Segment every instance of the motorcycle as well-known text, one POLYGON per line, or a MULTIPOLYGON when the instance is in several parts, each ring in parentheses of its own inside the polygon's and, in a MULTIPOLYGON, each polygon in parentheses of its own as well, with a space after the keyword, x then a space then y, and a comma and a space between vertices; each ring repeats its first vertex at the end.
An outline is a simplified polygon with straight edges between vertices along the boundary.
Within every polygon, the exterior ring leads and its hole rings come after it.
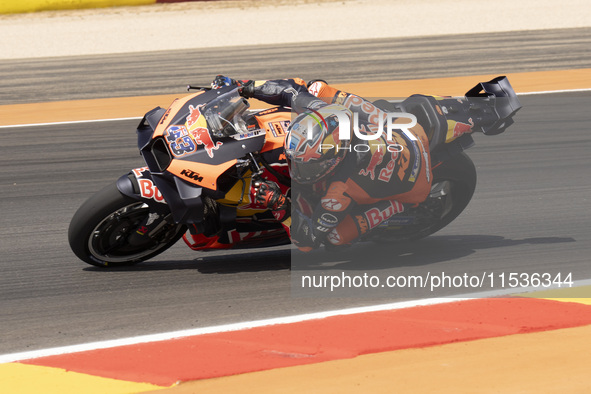
MULTIPOLYGON (((290 188, 289 170, 284 151, 284 138, 293 113, 290 108, 276 107, 256 111, 251 110, 248 100, 240 96, 237 87, 228 86, 219 89, 201 88, 196 92, 175 100, 168 109, 158 107, 146 113, 137 128, 138 147, 147 166, 132 170, 88 199, 74 214, 68 230, 69 244, 75 255, 86 263, 101 267, 109 267, 134 264, 151 258, 163 252, 182 238, 190 249, 198 251, 271 247, 291 243, 288 234, 268 210, 251 200, 251 185, 257 180, 264 179, 276 182, 284 193, 290 188)), ((442 108, 453 111, 454 99, 415 95, 403 100, 378 100, 373 104, 385 111, 413 113, 428 135, 431 158, 432 187, 428 198, 418 205, 410 206, 372 230, 362 241, 391 242, 416 240, 430 235, 449 224, 466 208, 475 190, 477 177, 474 164, 464 151, 474 144, 471 125, 458 124, 451 132, 441 119, 442 108)), ((480 83, 465 94, 471 109, 483 125, 479 130, 486 134, 499 134, 513 123, 513 116, 521 106, 507 78, 498 77, 488 82, 480 83)))

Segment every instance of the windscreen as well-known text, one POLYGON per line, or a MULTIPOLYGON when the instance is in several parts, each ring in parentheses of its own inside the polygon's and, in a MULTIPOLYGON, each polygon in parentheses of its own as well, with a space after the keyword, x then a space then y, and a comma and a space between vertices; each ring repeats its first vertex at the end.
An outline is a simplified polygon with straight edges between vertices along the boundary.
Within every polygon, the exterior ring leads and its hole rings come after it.
POLYGON ((220 95, 206 105, 204 112, 210 131, 217 137, 224 137, 236 134, 246 133, 246 126, 242 116, 249 107, 248 101, 239 95, 238 88, 231 91, 220 95))

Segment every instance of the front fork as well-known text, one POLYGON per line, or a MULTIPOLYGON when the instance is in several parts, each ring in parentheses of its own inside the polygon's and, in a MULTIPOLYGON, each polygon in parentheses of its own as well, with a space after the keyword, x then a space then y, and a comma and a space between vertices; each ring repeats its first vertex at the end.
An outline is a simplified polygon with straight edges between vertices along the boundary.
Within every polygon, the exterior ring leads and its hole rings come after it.
POLYGON ((141 223, 134 229, 128 238, 128 242, 130 245, 137 246, 147 243, 165 227, 174 224, 172 218, 172 214, 164 215, 154 212, 150 212, 147 217, 143 219, 141 223))
POLYGON ((117 186, 120 192, 125 195, 144 203, 149 206, 150 212, 138 225, 131 233, 128 239, 129 244, 136 246, 147 242, 166 226, 174 224, 173 218, 169 208, 165 202, 157 188, 149 177, 147 168, 139 168, 131 171, 130 173, 119 178, 117 182, 117 186))

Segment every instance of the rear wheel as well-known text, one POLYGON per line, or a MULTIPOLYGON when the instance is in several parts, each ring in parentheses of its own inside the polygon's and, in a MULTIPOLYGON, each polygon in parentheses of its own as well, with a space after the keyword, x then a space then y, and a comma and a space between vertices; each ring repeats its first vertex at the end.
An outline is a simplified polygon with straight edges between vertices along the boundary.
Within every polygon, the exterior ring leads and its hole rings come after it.
POLYGON ((183 234, 186 228, 182 225, 167 222, 164 215, 152 212, 147 204, 122 194, 114 182, 100 191, 85 202, 77 211, 71 221, 68 233, 70 246, 75 255, 88 264, 103 267, 130 265, 152 258, 172 246, 183 234), (151 221, 149 236, 138 237, 134 234, 141 225, 151 221))
POLYGON ((378 242, 397 242, 417 240, 428 236, 442 229, 459 216, 469 203, 475 190, 477 177, 475 167, 472 160, 463 152, 447 160, 433 170, 433 179, 431 192, 428 198, 416 208, 411 208, 391 218, 384 227, 372 233, 371 240, 378 242))

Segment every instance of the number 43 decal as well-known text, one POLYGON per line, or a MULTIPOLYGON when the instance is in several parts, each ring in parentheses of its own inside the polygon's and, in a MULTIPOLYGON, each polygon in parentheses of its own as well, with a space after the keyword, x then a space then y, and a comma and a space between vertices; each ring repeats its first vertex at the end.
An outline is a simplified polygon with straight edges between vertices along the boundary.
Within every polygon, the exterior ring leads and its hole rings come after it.
POLYGON ((186 155, 192 153, 196 150, 196 146, 194 142, 188 134, 186 127, 181 125, 168 127, 166 134, 166 140, 174 156, 178 157, 186 155))

